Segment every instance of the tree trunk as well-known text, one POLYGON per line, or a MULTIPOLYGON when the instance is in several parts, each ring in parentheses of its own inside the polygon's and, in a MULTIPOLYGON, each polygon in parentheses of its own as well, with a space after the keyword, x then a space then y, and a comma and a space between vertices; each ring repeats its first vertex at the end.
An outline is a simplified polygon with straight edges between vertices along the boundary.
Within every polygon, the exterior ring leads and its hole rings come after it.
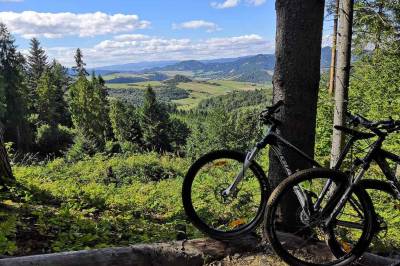
POLYGON ((329 95, 331 95, 334 93, 335 87, 336 64, 336 62, 337 57, 336 55, 337 49, 337 36, 338 22, 339 4, 339 0, 335 1, 334 21, 332 38, 331 59, 330 71, 329 90, 329 95))
MULTIPOLYGON (((353 0, 344 0, 340 2, 339 15, 338 38, 337 71, 335 83, 335 97, 334 120, 334 125, 338 125, 343 126, 345 123, 345 113, 347 109, 348 101, 348 92, 351 63, 351 51, 352 35, 353 13, 353 7, 354 3, 353 0)), ((342 131, 336 130, 334 127, 333 131, 331 155, 331 168, 335 165, 338 159, 344 143, 344 135, 342 131)))
POLYGON ((0 184, 2 185, 7 184, 11 184, 15 182, 15 179, 12 173, 11 165, 10 164, 5 146, 3 135, 4 128, 2 123, 0 121, 0 184))
MULTIPOLYGON (((276 0, 277 23, 276 46, 276 63, 273 81, 273 102, 284 100, 284 106, 276 118, 283 122, 278 128, 278 133, 312 157, 314 153, 317 103, 320 77, 320 66, 322 33, 324 9, 324 1, 318 0, 276 0)), ((277 186, 285 177, 285 173, 281 167, 275 155, 271 152, 270 157, 269 177, 272 182, 273 186, 277 186)), ((310 164, 295 154, 290 150, 282 147, 282 151, 291 169, 295 170, 309 168, 310 164)), ((281 210, 288 216, 296 214, 296 198, 281 210)), ((285 217, 283 221, 294 221, 292 217, 285 217)), ((287 224, 288 231, 291 225, 287 224)))

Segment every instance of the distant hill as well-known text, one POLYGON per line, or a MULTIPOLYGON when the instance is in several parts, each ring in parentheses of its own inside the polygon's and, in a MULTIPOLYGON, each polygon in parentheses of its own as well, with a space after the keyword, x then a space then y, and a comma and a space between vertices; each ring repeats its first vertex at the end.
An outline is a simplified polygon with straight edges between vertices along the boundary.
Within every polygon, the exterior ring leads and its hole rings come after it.
POLYGON ((129 72, 139 72, 148 69, 159 67, 163 67, 174 64, 178 63, 180 61, 173 61, 169 60, 171 61, 154 61, 146 62, 130 63, 126 64, 114 65, 100 67, 89 69, 91 74, 92 71, 94 71, 98 74, 99 74, 103 75, 112 73, 129 72))
MULTIPOLYGON (((157 72, 188 72, 192 73, 193 78, 208 79, 226 79, 238 81, 257 83, 262 83, 271 81, 275 63, 275 55, 271 54, 259 54, 259 55, 234 58, 226 58, 210 60, 189 60, 177 62, 178 61, 169 61, 147 62, 119 65, 97 68, 96 71, 132 72, 136 73, 147 74, 157 72)), ((331 47, 324 47, 321 52, 321 70, 327 70, 329 67, 331 59, 331 47)))

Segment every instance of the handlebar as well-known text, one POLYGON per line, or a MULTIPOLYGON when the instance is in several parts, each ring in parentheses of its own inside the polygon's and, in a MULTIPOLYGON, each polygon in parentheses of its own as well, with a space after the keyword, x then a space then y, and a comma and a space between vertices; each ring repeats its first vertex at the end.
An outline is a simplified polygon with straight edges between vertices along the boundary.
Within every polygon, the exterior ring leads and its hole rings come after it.
POLYGON ((266 124, 278 124, 281 122, 273 117, 274 114, 279 112, 281 107, 285 104, 284 103, 282 100, 280 100, 273 105, 269 107, 268 107, 260 113, 260 120, 266 124))
POLYGON ((346 112, 346 116, 350 119, 350 123, 356 126, 360 125, 370 130, 376 134, 377 135, 382 135, 385 133, 381 131, 384 130, 388 133, 391 133, 396 131, 400 131, 400 120, 394 120, 390 117, 388 120, 374 121, 376 122, 371 121, 364 117, 358 114, 354 115, 348 112, 346 112))

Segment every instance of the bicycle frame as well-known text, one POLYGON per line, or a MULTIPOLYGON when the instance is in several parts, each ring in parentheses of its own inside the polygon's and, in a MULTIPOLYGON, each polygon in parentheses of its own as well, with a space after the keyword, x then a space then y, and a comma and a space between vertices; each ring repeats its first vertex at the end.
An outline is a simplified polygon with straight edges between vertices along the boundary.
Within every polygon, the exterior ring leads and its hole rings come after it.
MULTIPOLYGON (((231 192, 236 190, 237 186, 244 177, 246 170, 250 167, 251 163, 260 151, 269 145, 288 177, 293 174, 293 172, 282 153, 281 146, 288 148, 311 164, 312 167, 321 167, 321 165, 294 145, 276 133, 277 125, 272 125, 265 136, 251 151, 247 153, 245 161, 240 172, 235 178, 233 182, 227 189, 222 192, 223 196, 228 196, 231 192)), ((395 175, 390 168, 386 160, 389 159, 400 164, 400 157, 381 148, 383 142, 386 136, 383 135, 375 142, 362 162, 362 170, 353 180, 349 178, 349 186, 344 193, 335 204, 333 211, 326 221, 328 226, 336 217, 348 199, 351 192, 355 185, 361 180, 365 173, 369 169, 371 161, 376 161, 379 166, 389 181, 398 198, 400 199, 400 182, 396 179, 395 175)), ((345 146, 341 153, 337 162, 332 170, 339 170, 345 158, 353 145, 359 138, 352 136, 345 146)), ((306 194, 300 186, 295 186, 294 191, 303 210, 308 213, 308 204, 306 194)), ((332 186, 332 180, 328 180, 313 207, 314 210, 318 210, 322 201, 332 186)), ((359 166, 355 164, 353 167, 359 166)))
POLYGON ((372 146, 365 157, 357 163, 353 164, 352 171, 357 166, 361 165, 361 169, 357 175, 352 179, 350 179, 350 184, 338 202, 336 206, 331 214, 325 222, 327 226, 335 219, 349 198, 350 194, 353 189, 359 182, 362 179, 366 172, 370 167, 372 161, 376 162, 384 174, 396 195, 399 200, 400 198, 400 183, 397 179, 394 172, 391 169, 386 159, 388 159, 392 161, 400 164, 400 157, 390 152, 386 151, 382 149, 382 144, 387 136, 382 134, 378 139, 372 146))
MULTIPOLYGON (((234 180, 232 184, 225 190, 222 193, 223 196, 229 196, 232 191, 235 191, 238 185, 244 177, 244 174, 249 167, 250 167, 251 163, 260 151, 268 145, 270 146, 275 155, 285 172, 287 176, 294 174, 288 163, 283 155, 282 151, 281 146, 288 148, 292 151, 297 154, 311 164, 312 167, 321 167, 321 165, 297 147, 276 133, 277 125, 272 125, 267 132, 264 138, 259 142, 256 145, 251 151, 247 153, 245 161, 241 170, 234 180)), ((335 166, 335 169, 339 169, 351 147, 357 138, 353 137, 349 141, 340 155, 338 161, 335 166)), ((307 206, 307 198, 303 190, 299 187, 295 187, 294 191, 303 209, 307 206)), ((325 185, 327 191, 329 190, 330 184, 325 185)))

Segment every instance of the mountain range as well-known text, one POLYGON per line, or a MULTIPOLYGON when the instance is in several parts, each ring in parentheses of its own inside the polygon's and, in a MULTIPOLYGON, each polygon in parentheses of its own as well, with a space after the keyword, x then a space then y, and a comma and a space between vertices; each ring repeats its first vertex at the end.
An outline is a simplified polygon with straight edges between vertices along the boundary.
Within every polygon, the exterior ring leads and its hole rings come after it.
MULTIPOLYGON (((197 60, 175 61, 167 61, 145 62, 121 65, 107 66, 95 69, 96 73, 100 74, 111 73, 130 72, 140 74, 171 72, 185 72, 192 77, 200 79, 226 79, 257 83, 261 83, 271 81, 275 63, 275 55, 271 54, 261 54, 257 55, 236 58, 226 58, 210 60, 197 60)), ((329 68, 331 57, 331 47, 323 47, 321 54, 321 71, 329 68)))

